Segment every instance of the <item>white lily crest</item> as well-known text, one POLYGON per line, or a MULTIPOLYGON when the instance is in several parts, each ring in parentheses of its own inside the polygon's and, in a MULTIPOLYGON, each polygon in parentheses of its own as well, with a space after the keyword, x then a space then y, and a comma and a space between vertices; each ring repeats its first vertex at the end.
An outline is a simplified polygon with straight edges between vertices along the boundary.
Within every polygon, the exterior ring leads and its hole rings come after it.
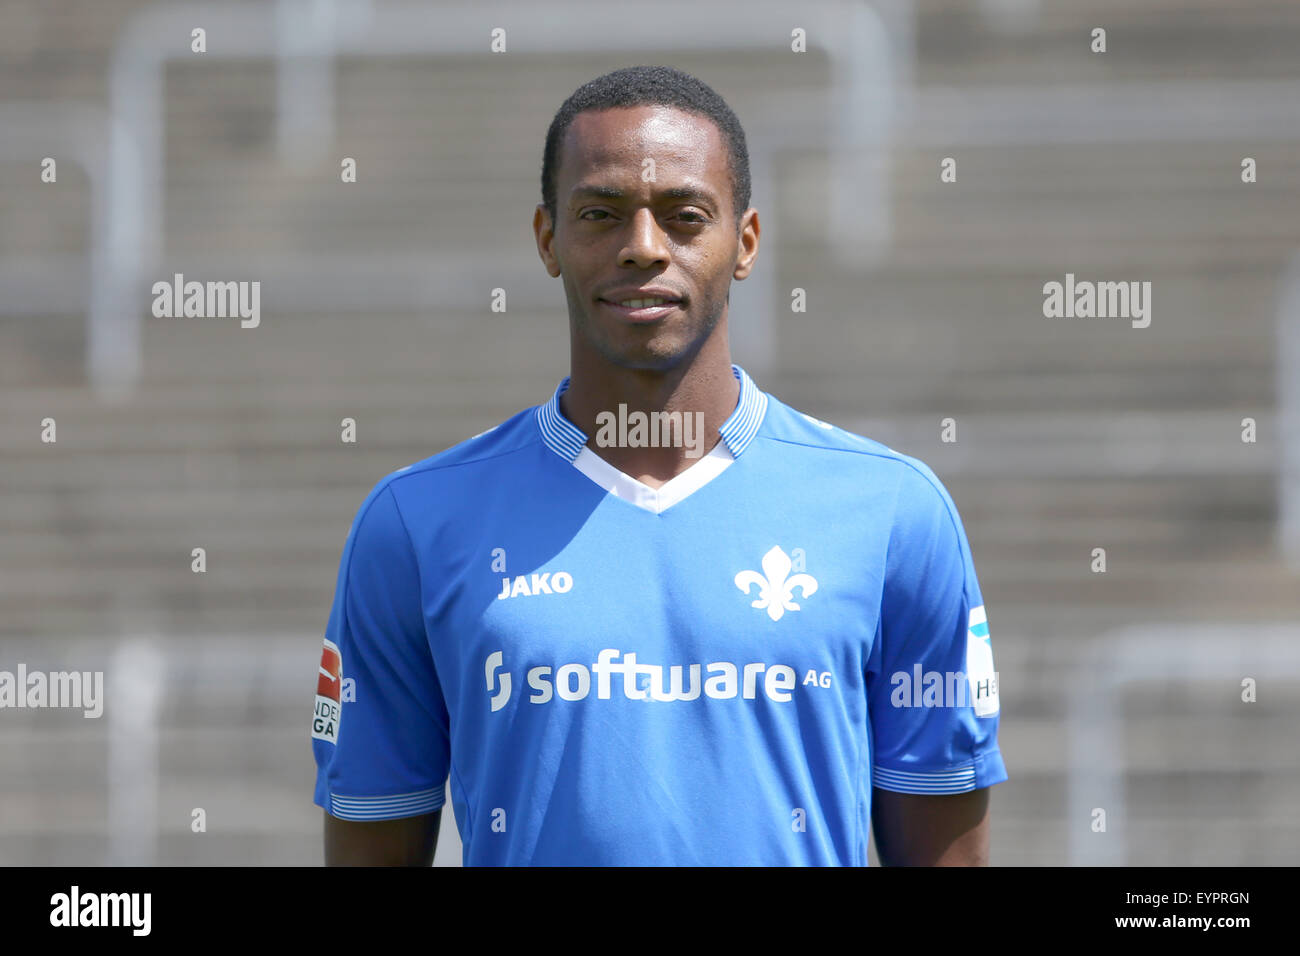
POLYGON ((804 600, 816 592, 819 583, 810 574, 798 573, 788 577, 792 564, 788 555, 778 546, 774 546, 763 557, 761 563, 763 574, 753 570, 746 570, 735 575, 735 585, 748 596, 751 586, 757 584, 760 589, 758 599, 752 602, 751 607, 767 610, 768 616, 774 621, 779 620, 787 610, 792 611, 801 609, 793 600, 795 588, 800 589, 804 600))

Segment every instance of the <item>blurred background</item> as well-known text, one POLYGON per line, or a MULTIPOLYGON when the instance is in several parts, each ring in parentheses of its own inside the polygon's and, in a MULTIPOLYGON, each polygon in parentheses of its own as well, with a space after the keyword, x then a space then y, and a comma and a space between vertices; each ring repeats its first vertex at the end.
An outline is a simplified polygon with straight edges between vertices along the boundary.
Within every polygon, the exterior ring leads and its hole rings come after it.
MULTIPOLYGON (((558 106, 581 83, 620 66, 662 62, 698 75, 730 102, 747 135, 763 240, 755 274, 732 289, 733 353, 764 389, 800 409, 928 462, 951 492, 967 528, 986 603, 1002 689, 1001 745, 1011 779, 993 789, 993 864, 1284 864, 1300 860, 1300 7, 1290 0, 895 0, 877 3, 405 3, 357 0, 165 3, 142 0, 0 0, 0 669, 105 671, 108 703, 97 721, 76 710, 0 710, 0 864, 317 864, 323 859, 308 716, 341 550, 356 508, 376 480, 546 400, 568 367, 563 286, 545 275, 531 232, 545 132, 558 106), (188 279, 262 282, 261 322, 152 316, 153 282, 188 279), (1152 283, 1152 320, 1044 318, 1043 283, 1076 279, 1152 283), (340 441, 342 419, 356 419, 356 443, 340 441), (794 288, 806 290, 807 312, 790 312, 794 288), (191 51, 193 28, 206 30, 206 53, 191 51), (356 160, 356 183, 340 181, 344 159, 356 160), (44 158, 57 160, 57 181, 42 182, 44 158), (42 442, 43 419, 57 422, 57 442, 42 442), (944 158, 955 160, 955 182, 939 181, 944 158)), ((461 850, 447 805, 437 862, 458 866, 461 850)))

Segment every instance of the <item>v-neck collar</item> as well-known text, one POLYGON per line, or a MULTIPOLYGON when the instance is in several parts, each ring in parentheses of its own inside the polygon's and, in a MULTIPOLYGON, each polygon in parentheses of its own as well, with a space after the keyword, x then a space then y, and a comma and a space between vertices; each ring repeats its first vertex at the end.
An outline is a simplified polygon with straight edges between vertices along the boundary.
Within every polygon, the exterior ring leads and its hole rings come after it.
POLYGON ((719 441, 709 453, 658 488, 654 488, 623 472, 604 460, 589 448, 584 447, 573 463, 578 470, 611 494, 651 513, 659 514, 701 488, 733 463, 735 459, 724 442, 719 441))
POLYGON ((739 458, 752 441, 765 415, 768 399, 743 369, 733 364, 731 368, 741 387, 736 409, 718 430, 721 439, 708 454, 658 488, 653 488, 614 467, 586 446, 587 435, 562 414, 559 399, 569 385, 569 376, 563 379, 548 402, 538 407, 536 419, 541 436, 547 447, 609 493, 651 513, 659 514, 706 485, 739 458))

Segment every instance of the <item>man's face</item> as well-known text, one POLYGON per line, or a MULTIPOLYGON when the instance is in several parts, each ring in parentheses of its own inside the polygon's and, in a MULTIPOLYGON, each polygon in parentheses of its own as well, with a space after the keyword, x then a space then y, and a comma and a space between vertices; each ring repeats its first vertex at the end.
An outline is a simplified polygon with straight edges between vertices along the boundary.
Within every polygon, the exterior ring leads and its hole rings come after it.
POLYGON ((659 105, 585 112, 575 117, 560 148, 556 180, 556 222, 539 206, 534 221, 539 250, 551 276, 562 276, 568 302, 575 360, 595 360, 625 368, 665 370, 694 355, 714 331, 725 312, 730 280, 747 276, 757 251, 757 213, 748 209, 737 234, 726 147, 719 130, 706 118, 659 105), (653 289, 663 290, 657 297, 673 299, 661 307, 619 305, 631 299, 645 299, 653 289))

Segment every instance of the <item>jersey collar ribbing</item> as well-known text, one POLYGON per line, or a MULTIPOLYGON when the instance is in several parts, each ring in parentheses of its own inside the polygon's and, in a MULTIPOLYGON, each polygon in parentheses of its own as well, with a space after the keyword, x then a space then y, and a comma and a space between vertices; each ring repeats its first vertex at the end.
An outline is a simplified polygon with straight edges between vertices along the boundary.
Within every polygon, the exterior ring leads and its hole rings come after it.
MULTIPOLYGON (((741 387, 737 407, 719 429, 719 434, 734 458, 738 458, 748 446, 762 423, 767 408, 767 397, 742 368, 733 364, 731 368, 741 387)), ((588 436, 564 416, 560 409, 559 398, 569 386, 570 378, 566 376, 559 384, 549 401, 538 407, 536 417, 541 436, 548 447, 565 461, 573 462, 585 446, 588 436)))

